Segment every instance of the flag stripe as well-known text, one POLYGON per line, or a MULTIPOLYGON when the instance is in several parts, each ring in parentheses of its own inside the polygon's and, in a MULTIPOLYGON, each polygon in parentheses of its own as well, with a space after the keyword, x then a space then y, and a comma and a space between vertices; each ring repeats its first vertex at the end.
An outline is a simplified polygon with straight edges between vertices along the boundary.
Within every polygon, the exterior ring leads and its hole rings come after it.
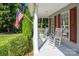
POLYGON ((15 26, 18 30, 19 27, 19 24, 23 16, 22 12, 18 9, 17 10, 16 15, 16 19, 15 26))

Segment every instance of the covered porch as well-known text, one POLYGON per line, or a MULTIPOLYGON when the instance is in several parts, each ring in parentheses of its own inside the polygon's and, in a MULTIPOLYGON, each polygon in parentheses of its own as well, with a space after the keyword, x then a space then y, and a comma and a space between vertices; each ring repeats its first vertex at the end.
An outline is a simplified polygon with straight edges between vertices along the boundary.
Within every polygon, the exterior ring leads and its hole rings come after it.
POLYGON ((77 10, 79 6, 79 4, 75 4, 63 3, 38 3, 36 4, 29 4, 29 9, 32 16, 33 14, 34 18, 34 24, 33 22, 34 28, 33 26, 34 30, 33 28, 34 34, 32 35, 34 35, 33 39, 34 53, 35 56, 77 56, 79 55, 79 51, 78 49, 79 45, 78 41, 79 41, 77 36, 78 34, 76 29, 79 29, 77 27, 78 24, 77 23, 78 20, 77 19, 78 19, 77 15, 79 14, 77 14, 79 11, 77 10), (53 46, 53 42, 52 41, 54 37, 56 28, 62 28, 62 35, 63 33, 60 47, 57 46, 53 46), (75 18, 77 21, 72 21, 72 18, 74 16, 75 16, 73 19, 74 20, 75 18), (70 15, 73 14, 73 13, 75 14, 72 16, 70 15), (71 32, 74 31, 74 33, 71 32), (74 7, 77 7, 77 9, 76 8, 74 7), (71 27, 72 25, 73 27, 71 27), (72 28, 76 28, 74 29, 72 28), (76 11, 73 11, 74 10, 76 11))
POLYGON ((79 53, 78 53, 74 50, 66 45, 65 45, 62 43, 60 47, 54 46, 53 45, 51 41, 50 42, 51 38, 49 36, 46 38, 44 39, 48 39, 47 40, 40 49, 39 51, 40 52, 35 55, 36 56, 79 56, 79 53))

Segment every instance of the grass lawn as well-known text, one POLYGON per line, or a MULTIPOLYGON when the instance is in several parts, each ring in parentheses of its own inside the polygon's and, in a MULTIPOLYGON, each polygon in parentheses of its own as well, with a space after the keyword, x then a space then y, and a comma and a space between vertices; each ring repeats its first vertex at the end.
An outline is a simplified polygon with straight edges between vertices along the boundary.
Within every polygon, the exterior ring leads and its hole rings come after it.
POLYGON ((22 34, 0 34, 0 41, 6 40, 7 39, 8 40, 12 38, 14 38, 22 34))
MULTIPOLYGON (((23 35, 21 34, 0 34, 0 56, 21 56, 26 54, 24 53, 30 52, 28 51, 32 51, 32 44, 31 42, 29 46, 29 42, 27 37, 23 37, 23 35)), ((31 52, 28 54, 30 55, 31 52)))
MULTIPOLYGON (((17 46, 15 47, 16 44, 15 44, 16 43, 15 41, 16 41, 16 38, 23 34, 2 34, 2 33, 0 34, 0 54, 1 56, 6 56, 7 55, 7 56, 10 55, 10 52, 17 48, 17 46), (11 43, 12 41, 14 41, 14 43, 11 43), (12 48, 13 46, 14 48, 12 48), (11 45, 12 44, 12 46, 11 45), (10 49, 11 49, 11 50, 10 49)), ((13 54, 14 56, 16 53, 15 53, 16 51, 14 52, 15 54, 13 54)), ((18 39, 17 40, 18 40, 18 39)), ((12 54, 11 55, 12 55, 12 54)))
POLYGON ((2 34, 1 32, 0 37, 0 46, 5 45, 3 44, 9 43, 7 42, 15 38, 20 35, 22 34, 2 34))

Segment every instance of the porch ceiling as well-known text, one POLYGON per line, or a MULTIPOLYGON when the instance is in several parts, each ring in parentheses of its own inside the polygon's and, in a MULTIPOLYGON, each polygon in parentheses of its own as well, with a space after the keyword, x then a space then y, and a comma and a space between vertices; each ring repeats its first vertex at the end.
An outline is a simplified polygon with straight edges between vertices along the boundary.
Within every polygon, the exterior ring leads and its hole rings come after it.
MULTIPOLYGON (((37 3, 38 9, 38 15, 39 19, 41 17, 46 17, 47 18, 48 17, 55 12, 64 7, 68 5, 70 3, 37 3)), ((31 9, 29 9, 31 13, 33 11, 32 7, 34 7, 35 6, 31 5, 31 9)))

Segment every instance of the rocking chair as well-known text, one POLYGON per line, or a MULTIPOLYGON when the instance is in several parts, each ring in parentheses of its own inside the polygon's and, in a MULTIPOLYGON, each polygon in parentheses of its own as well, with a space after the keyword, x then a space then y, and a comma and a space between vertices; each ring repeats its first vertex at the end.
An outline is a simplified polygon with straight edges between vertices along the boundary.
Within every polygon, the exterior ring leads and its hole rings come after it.
POLYGON ((59 47, 60 47, 62 36, 62 29, 60 28, 56 28, 56 29, 54 37, 54 42, 53 40, 54 45, 54 47, 57 43, 59 47))

